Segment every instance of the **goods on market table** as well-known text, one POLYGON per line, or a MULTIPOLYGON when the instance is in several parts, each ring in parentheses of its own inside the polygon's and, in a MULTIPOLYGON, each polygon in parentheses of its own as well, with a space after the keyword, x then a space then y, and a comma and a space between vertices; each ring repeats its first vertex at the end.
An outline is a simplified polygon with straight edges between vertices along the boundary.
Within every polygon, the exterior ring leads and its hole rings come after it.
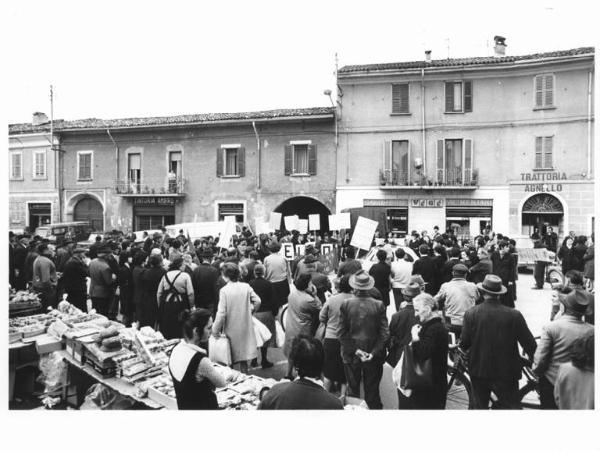
POLYGON ((26 310, 40 308, 42 307, 38 294, 29 291, 23 290, 17 291, 11 288, 9 291, 9 312, 17 312, 22 310, 26 310))

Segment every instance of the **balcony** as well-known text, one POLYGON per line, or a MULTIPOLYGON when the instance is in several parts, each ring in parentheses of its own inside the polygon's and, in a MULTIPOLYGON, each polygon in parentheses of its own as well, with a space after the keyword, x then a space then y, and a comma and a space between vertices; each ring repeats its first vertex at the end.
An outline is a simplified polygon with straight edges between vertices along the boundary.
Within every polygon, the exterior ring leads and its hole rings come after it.
POLYGON ((408 171, 400 170, 380 170, 380 181, 381 189, 385 190, 394 189, 446 189, 475 190, 478 186, 478 169, 458 169, 437 169, 434 177, 423 177, 421 170, 416 170, 409 176, 408 171))
POLYGON ((125 197, 148 197, 152 196, 173 197, 182 197, 186 196, 184 187, 185 185, 183 178, 176 178, 168 180, 165 178, 160 179, 143 179, 142 181, 136 180, 116 180, 114 187, 116 194, 125 197))

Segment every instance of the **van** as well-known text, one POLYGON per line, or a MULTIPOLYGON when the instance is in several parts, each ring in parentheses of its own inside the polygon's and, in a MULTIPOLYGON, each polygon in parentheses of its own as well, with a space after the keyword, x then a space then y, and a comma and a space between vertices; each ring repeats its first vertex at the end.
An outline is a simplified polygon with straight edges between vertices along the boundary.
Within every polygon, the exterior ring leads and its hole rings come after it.
POLYGON ((86 221, 79 221, 77 222, 72 222, 58 223, 41 226, 35 229, 35 235, 39 235, 40 237, 48 239, 52 243, 61 246, 66 239, 70 239, 76 242, 87 240, 92 230, 90 223, 86 221))

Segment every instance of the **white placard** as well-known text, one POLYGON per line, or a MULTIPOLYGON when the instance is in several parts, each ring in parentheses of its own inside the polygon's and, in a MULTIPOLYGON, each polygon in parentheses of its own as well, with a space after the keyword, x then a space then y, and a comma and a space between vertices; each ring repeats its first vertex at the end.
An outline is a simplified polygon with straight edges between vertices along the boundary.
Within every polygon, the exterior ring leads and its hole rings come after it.
POLYGON ((301 234, 307 234, 308 232, 308 220, 306 219, 299 219, 298 222, 298 230, 300 233, 301 234))
POLYGON ((320 230, 320 215, 318 214, 310 214, 309 217, 309 230, 313 231, 317 231, 320 230))
POLYGON ((218 244, 220 248, 228 249, 230 245, 230 241, 236 230, 235 216, 225 216, 222 227, 222 231, 220 235, 218 244))
POLYGON ((255 225, 256 229, 256 233, 257 235, 264 234, 268 234, 272 232, 273 228, 271 227, 269 222, 256 221, 255 225))
POLYGON ((282 243, 280 253, 286 260, 291 261, 295 259, 294 247, 293 243, 282 243))
POLYGON ((332 230, 339 230, 338 219, 337 215, 329 215, 328 219, 329 221, 329 229, 332 230))
POLYGON ((359 216, 351 240, 350 245, 361 249, 370 250, 373 237, 378 225, 378 222, 359 216))
POLYGON ((288 216, 284 217, 284 223, 286 230, 290 231, 299 229, 299 217, 296 215, 291 215, 293 216, 288 216))
POLYGON ((349 229, 351 228, 351 224, 350 213, 341 213, 337 215, 336 214, 338 223, 339 229, 349 229))
POLYGON ((322 244, 321 247, 321 255, 325 255, 333 252, 333 244, 322 244))
POLYGON ((272 212, 270 213, 269 226, 274 230, 279 230, 280 228, 282 214, 278 212, 272 212))
POLYGON ((301 256, 305 254, 305 245, 303 244, 298 244, 295 246, 295 250, 296 256, 301 256))

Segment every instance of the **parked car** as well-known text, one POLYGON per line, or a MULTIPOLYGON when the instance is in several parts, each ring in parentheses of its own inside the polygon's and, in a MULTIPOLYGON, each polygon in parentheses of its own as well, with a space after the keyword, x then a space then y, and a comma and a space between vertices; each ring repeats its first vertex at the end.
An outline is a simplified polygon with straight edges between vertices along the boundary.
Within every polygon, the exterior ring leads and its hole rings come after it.
POLYGON ((363 269, 368 272, 373 265, 378 262, 376 254, 379 250, 384 249, 388 254, 388 262, 392 262, 396 260, 395 252, 398 248, 402 248, 406 254, 410 255, 415 262, 419 258, 417 255, 410 247, 393 244, 385 244, 380 246, 375 246, 371 248, 365 257, 358 258, 361 262, 363 269))
POLYGON ((92 230, 90 223, 86 221, 78 221, 74 222, 56 223, 38 227, 35 231, 35 235, 39 235, 40 237, 48 239, 52 244, 61 245, 66 239, 70 239, 76 242, 83 241, 88 239, 92 230))

